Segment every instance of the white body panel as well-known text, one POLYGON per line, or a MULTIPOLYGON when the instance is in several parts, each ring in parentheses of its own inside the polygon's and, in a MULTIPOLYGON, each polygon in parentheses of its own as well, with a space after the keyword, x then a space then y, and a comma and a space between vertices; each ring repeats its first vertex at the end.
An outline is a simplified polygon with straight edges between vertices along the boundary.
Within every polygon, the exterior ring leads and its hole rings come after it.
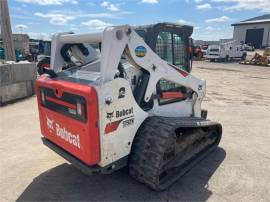
POLYGON ((89 34, 65 34, 61 35, 60 42, 63 43, 83 43, 88 42, 97 43, 101 42, 102 38, 102 34, 100 33, 93 33, 89 34))
POLYGON ((137 104, 133 96, 129 83, 124 79, 118 78, 101 86, 100 90, 98 92, 99 96, 100 122, 100 133, 101 159, 100 166, 105 166, 129 154, 132 145, 133 139, 138 129, 143 122, 148 116, 148 113, 142 110, 137 104), (114 131, 109 133, 105 133, 105 129, 106 125, 120 120, 124 120, 119 123, 118 129, 114 131), (133 113, 126 115, 118 117, 116 115, 117 111, 127 110, 132 109, 133 113), (118 98, 119 94, 119 89, 123 87, 125 88, 125 96, 120 99, 118 98), (125 120, 129 120, 133 119, 134 122, 128 126, 124 127, 123 122, 125 120), (109 97, 112 99, 112 103, 109 105, 105 104, 104 100, 109 97), (107 113, 112 113, 113 117, 109 118, 107 117, 107 113))

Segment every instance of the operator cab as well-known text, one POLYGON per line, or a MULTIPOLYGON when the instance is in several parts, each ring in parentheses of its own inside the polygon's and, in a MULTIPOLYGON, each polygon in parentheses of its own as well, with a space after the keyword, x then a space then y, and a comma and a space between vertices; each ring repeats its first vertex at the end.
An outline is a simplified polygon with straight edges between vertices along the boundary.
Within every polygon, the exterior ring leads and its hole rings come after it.
POLYGON ((174 65, 190 73, 192 67, 191 60, 191 53, 189 50, 191 46, 191 41, 192 41, 190 37, 193 32, 193 27, 191 26, 174 23, 159 23, 155 24, 135 27, 135 32, 143 38, 147 45, 163 59, 169 63, 174 65))
MULTIPOLYGON (((193 32, 193 26, 184 25, 173 23, 158 23, 156 24, 134 27, 137 34, 141 36, 149 47, 161 58, 166 61, 170 64, 175 65, 171 67, 173 68, 177 67, 181 70, 188 72, 190 72, 192 68, 192 57, 190 49, 192 46, 192 40, 190 37, 193 32)), ((164 105, 181 101, 186 99, 191 94, 189 89, 185 87, 170 81, 162 79, 157 83, 156 90, 157 88, 157 95, 168 94, 180 94, 184 96, 165 99, 159 97, 159 105, 164 105)), ((147 103, 143 101, 143 92, 144 92, 148 82, 149 76, 145 71, 140 78, 142 79, 142 84, 139 88, 135 88, 134 94, 137 102, 144 110, 152 109, 153 105, 153 101, 152 99, 147 103)))

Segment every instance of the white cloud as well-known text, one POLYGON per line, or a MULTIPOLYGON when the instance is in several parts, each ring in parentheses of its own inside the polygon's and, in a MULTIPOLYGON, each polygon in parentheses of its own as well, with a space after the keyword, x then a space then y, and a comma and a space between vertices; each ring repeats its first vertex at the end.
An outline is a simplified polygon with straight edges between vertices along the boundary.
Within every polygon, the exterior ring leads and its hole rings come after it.
POLYGON ((208 19, 204 22, 209 23, 221 23, 229 21, 233 20, 232 19, 226 16, 221 16, 223 17, 216 18, 208 19))
POLYGON ((218 3, 222 3, 226 5, 222 5, 224 10, 236 11, 247 10, 258 10, 262 12, 270 12, 270 0, 210 0, 213 2, 218 3))
POLYGON ((89 30, 96 30, 94 31, 102 30, 107 27, 110 26, 112 26, 112 24, 108 23, 105 22, 97 19, 94 19, 84 22, 81 23, 81 26, 87 26, 89 30))
POLYGON ((176 21, 177 23, 187 25, 191 25, 192 23, 183 19, 180 19, 176 21))
POLYGON ((114 5, 115 4, 110 4, 110 6, 106 8, 109 10, 112 11, 119 11, 119 10, 118 6, 114 5))
POLYGON ((141 3, 154 4, 156 4, 160 1, 156 0, 142 0, 141 3))
POLYGON ((233 28, 231 27, 215 27, 210 26, 206 27, 202 27, 199 29, 195 29, 193 34, 192 37, 194 39, 198 40, 198 39, 202 40, 211 41, 219 41, 217 40, 228 38, 226 39, 232 38, 232 34, 233 28))
POLYGON ((123 12, 108 13, 104 12, 106 13, 83 13, 77 16, 77 17, 81 17, 84 18, 82 17, 95 18, 112 18, 114 19, 121 18, 121 16, 128 15, 132 14, 132 12, 126 11, 121 11, 123 12))
POLYGON ((101 4, 101 6, 106 8, 107 9, 111 11, 115 11, 113 12, 119 11, 119 6, 115 4, 113 4, 107 1, 103 1, 101 4))
POLYGON ((45 14, 43 13, 37 12, 35 13, 34 14, 34 15, 40 17, 44 18, 48 18, 50 23, 50 24, 57 25, 65 25, 70 21, 75 19, 77 17, 69 15, 68 15, 57 13, 49 13, 45 14))
POLYGON ((211 4, 207 3, 205 4, 198 5, 195 7, 199 10, 204 10, 211 9, 212 8, 211 4))
POLYGON ((101 3, 102 8, 103 7, 105 7, 109 6, 110 3, 107 1, 105 1, 101 3))
POLYGON ((53 11, 48 13, 44 13, 38 12, 34 13, 34 15, 43 18, 48 19, 50 24, 57 25, 62 25, 62 26, 70 24, 70 22, 76 19, 81 18, 105 18, 116 19, 120 18, 125 15, 129 15, 133 13, 125 11, 120 12, 108 13, 85 13, 80 11, 76 12, 71 12, 57 11, 53 11))
POLYGON ((77 4, 80 3, 76 0, 72 0, 71 3, 73 4, 77 4))
POLYGON ((78 4, 78 1, 76 0, 16 0, 17 2, 26 3, 36 4, 44 6, 47 5, 62 5, 63 3, 67 3, 78 4))
POLYGON ((28 26, 23 24, 19 24, 15 26, 17 29, 27 29, 28 27, 28 26))
POLYGON ((210 26, 208 26, 204 29, 210 31, 214 30, 214 28, 210 26))
POLYGON ((195 3, 199 3, 203 2, 203 0, 194 0, 195 3))
POLYGON ((29 27, 26 25, 22 24, 18 24, 14 27, 17 29, 27 29, 29 27))

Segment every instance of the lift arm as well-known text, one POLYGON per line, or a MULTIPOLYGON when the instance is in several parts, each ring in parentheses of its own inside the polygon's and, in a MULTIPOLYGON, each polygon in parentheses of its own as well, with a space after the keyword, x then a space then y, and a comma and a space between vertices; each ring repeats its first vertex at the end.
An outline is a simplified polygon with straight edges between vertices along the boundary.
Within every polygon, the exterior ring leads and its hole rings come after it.
POLYGON ((129 57, 128 59, 132 61, 138 68, 142 68, 146 70, 151 74, 144 98, 147 103, 150 100, 152 95, 155 91, 157 82, 161 79, 165 79, 181 85, 191 89, 197 94, 196 100, 201 102, 206 92, 206 82, 199 79, 173 65, 169 64, 158 56, 131 27, 126 25, 127 26, 121 26, 107 27, 102 33, 86 34, 58 34, 53 37, 52 54, 52 68, 57 72, 61 71, 60 67, 63 60, 59 54, 63 44, 73 43, 101 43, 101 65, 100 69, 101 73, 101 85, 114 79, 115 74, 123 52, 126 52, 129 57))

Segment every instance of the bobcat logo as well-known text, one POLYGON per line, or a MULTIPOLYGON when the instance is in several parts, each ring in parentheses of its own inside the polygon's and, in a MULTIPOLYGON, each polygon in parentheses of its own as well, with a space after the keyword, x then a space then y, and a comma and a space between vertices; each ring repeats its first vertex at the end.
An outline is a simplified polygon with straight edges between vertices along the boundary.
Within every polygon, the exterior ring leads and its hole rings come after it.
POLYGON ((110 120, 111 122, 111 120, 114 116, 114 111, 110 113, 107 112, 107 117, 106 118, 110 120))
POLYGON ((125 96, 125 87, 121 87, 119 90, 119 94, 118 99, 124 98, 125 96))
POLYGON ((49 129, 54 130, 53 124, 54 120, 50 119, 46 116, 47 122, 47 126, 49 129))

